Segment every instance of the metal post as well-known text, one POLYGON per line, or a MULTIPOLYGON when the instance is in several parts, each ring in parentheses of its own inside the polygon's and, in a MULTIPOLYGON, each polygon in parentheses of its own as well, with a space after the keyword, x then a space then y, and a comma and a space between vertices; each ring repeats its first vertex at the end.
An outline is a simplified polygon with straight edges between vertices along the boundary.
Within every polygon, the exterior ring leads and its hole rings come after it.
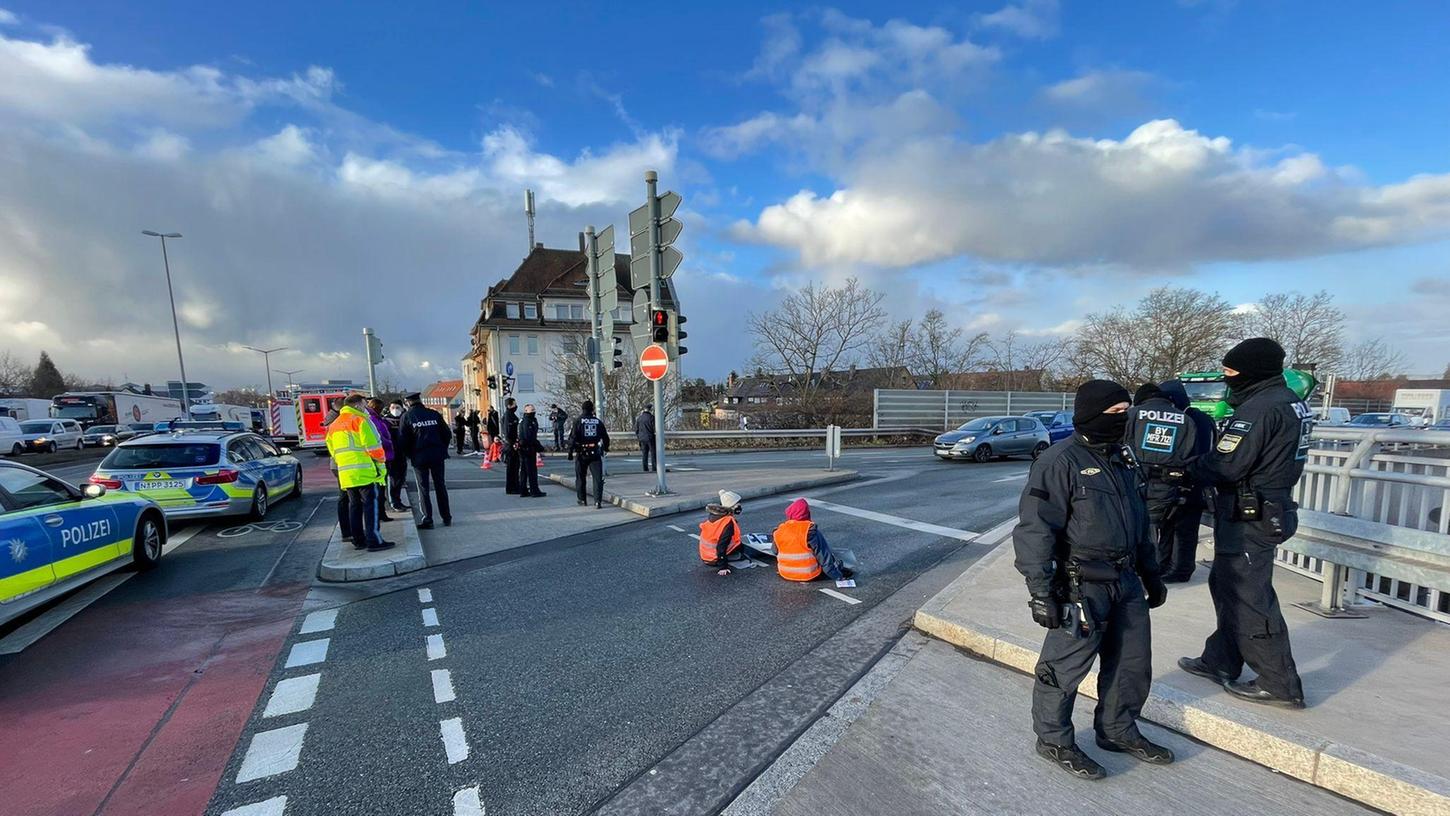
POLYGON ((375 374, 375 364, 372 357, 372 329, 364 327, 363 332, 365 343, 365 358, 367 362, 368 376, 369 396, 376 395, 375 374))
POLYGON ((1009 415, 1013 414, 1012 409, 1012 391, 1006 391, 1006 406, 1005 413, 1009 415))
POLYGON ((603 372, 601 363, 603 352, 601 333, 601 325, 602 321, 599 282, 600 271, 597 258, 598 244, 594 225, 588 225, 585 232, 586 240, 588 289, 591 335, 596 353, 592 362, 593 399, 595 404, 596 415, 602 419, 605 415, 605 407, 603 403, 603 372))
MULTIPOLYGON (((651 310, 662 309, 661 257, 660 206, 657 194, 657 173, 651 169, 645 173, 650 220, 650 292, 651 310)), ((666 481, 665 444, 664 388, 662 378, 654 381, 653 396, 655 419, 655 460, 657 480, 655 495, 669 494, 666 481)))
POLYGON ((943 411, 943 430, 950 430, 949 408, 950 402, 950 390, 944 390, 943 394, 944 398, 943 411))
POLYGON ((179 335, 179 328, 169 267, 169 259, 166 247, 166 236, 161 234, 160 238, 163 251, 163 258, 173 321, 173 325, 178 357, 178 361, 181 377, 182 404, 184 415, 189 422, 192 418, 187 379, 184 367, 184 360, 179 335))

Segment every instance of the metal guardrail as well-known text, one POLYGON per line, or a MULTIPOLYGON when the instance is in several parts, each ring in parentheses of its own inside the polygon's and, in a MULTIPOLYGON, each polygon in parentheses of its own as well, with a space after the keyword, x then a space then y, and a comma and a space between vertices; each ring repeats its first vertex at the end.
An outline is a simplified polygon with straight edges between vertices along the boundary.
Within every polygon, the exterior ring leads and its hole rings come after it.
POLYGON ((981 416, 1018 415, 1037 410, 1070 410, 1075 396, 1069 393, 1050 392, 883 389, 875 389, 873 397, 873 423, 876 428, 936 428, 938 432, 955 428, 967 421, 981 416))
MULTIPOLYGON (((699 439, 758 439, 781 438, 818 438, 824 440, 827 434, 826 429, 761 429, 759 430, 701 430, 689 431, 677 430, 668 432, 671 438, 699 439)), ((900 428, 841 428, 842 437, 859 437, 922 436, 934 437, 940 434, 940 430, 921 428, 904 427, 900 428)))
POLYGON ((1306 470, 1294 492, 1302 511, 1299 533, 1279 549, 1278 559, 1283 565, 1325 582, 1320 607, 1328 614, 1341 614, 1359 597, 1450 623, 1450 432, 1418 430, 1322 427, 1315 430, 1306 470))

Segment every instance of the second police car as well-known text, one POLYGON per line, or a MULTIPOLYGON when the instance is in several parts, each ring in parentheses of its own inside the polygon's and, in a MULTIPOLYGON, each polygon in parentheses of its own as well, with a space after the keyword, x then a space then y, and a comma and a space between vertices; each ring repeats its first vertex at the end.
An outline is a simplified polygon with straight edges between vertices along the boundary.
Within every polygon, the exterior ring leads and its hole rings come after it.
POLYGON ((290 452, 251 432, 228 429, 189 428, 135 439, 118 445, 101 463, 89 480, 108 489, 142 495, 156 502, 170 519, 246 514, 261 520, 275 501, 302 492, 301 464, 290 452))

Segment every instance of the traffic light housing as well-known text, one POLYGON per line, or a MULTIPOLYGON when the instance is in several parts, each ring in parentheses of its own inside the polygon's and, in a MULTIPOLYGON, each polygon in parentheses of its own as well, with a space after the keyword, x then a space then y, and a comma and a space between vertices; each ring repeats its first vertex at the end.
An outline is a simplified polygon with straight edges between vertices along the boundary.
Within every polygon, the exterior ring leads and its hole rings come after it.
POLYGON ((620 347, 620 337, 613 338, 612 363, 612 368, 617 369, 622 368, 624 364, 622 360, 623 351, 620 347))
POLYGON ((689 350, 680 343, 689 335, 682 328, 687 321, 685 316, 677 314, 674 320, 670 322, 669 328, 667 348, 671 359, 676 359, 689 350))
POLYGON ((497 379, 496 375, 487 375, 487 386, 489 390, 496 390, 498 386, 497 379))
POLYGON ((654 343, 663 344, 668 342, 671 332, 668 312, 662 309, 651 310, 651 338, 654 343))

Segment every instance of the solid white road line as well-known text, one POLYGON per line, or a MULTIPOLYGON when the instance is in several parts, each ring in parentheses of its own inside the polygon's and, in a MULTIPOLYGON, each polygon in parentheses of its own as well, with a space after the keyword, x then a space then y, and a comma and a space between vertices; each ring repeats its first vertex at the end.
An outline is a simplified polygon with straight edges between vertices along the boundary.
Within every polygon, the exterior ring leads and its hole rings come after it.
POLYGON ((1012 531, 1018 523, 1018 518, 1013 516, 982 534, 979 539, 980 543, 990 546, 996 545, 1006 538, 1012 531))
POLYGON ((308 634, 332 630, 335 624, 339 609, 329 609, 311 613, 307 615, 298 634, 308 634))
POLYGON ((279 682, 273 692, 263 713, 263 718, 285 715, 307 710, 314 704, 321 674, 315 673, 294 678, 285 679, 279 682))
POLYGON ((445 658, 447 653, 442 634, 431 634, 427 636, 427 658, 429 661, 445 658))
POLYGON ((283 795, 259 802, 245 805, 223 812, 220 816, 283 816, 286 808, 287 797, 283 795))
POLYGON ((479 788, 475 786, 458 790, 454 795, 453 800, 454 816, 485 816, 485 810, 480 798, 479 788))
POLYGON ((1013 481, 1024 478, 1028 475, 1029 471, 1023 471, 1023 472, 1006 477, 993 480, 993 483, 999 483, 1013 481))
POLYGON ((444 745, 448 763, 456 764, 467 759, 470 751, 468 743, 464 734, 462 721, 459 717, 440 721, 440 732, 444 745))
POLYGON ((431 678, 435 703, 440 704, 453 701, 457 698, 452 684, 450 669, 431 670, 431 678))
POLYGON ((671 525, 667 525, 668 528, 677 532, 684 533, 687 531, 683 528, 673 524, 669 524, 671 525))
POLYGON ((297 767, 308 723, 301 724, 260 732, 254 735, 242 763, 235 782, 240 783, 284 773, 297 767))
POLYGON ((861 603, 860 599, 854 598, 841 593, 829 588, 822 588, 818 591, 853 605, 861 603))
POLYGON ((185 543, 204 529, 206 525, 202 524, 192 526, 170 537, 163 546, 162 555, 168 554, 185 543))
POLYGON ((96 601, 138 573, 127 571, 109 575, 93 582, 65 600, 14 631, 0 641, 0 654, 17 654, 36 642, 96 601))
POLYGON ((297 643, 292 646, 284 668, 290 668, 318 663, 325 661, 330 641, 327 637, 321 639, 297 643))
POLYGON ((809 500, 812 507, 876 521, 922 532, 930 533, 967 542, 973 541, 979 537, 977 533, 913 520, 905 518, 837 504, 814 498, 809 500))
POLYGON ((433 599, 432 593, 430 588, 419 588, 417 591, 419 601, 423 603, 431 603, 433 599))
POLYGON ((422 621, 425 627, 435 627, 440 626, 436 608, 429 607, 421 610, 422 621))

